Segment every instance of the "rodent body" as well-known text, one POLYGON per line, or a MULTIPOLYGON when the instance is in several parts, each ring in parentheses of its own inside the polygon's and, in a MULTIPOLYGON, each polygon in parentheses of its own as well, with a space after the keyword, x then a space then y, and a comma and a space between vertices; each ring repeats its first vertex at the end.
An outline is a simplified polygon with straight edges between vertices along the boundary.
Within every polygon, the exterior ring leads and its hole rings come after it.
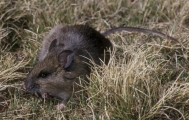
MULTIPOLYGON (((112 49, 112 45, 110 41, 101 34, 92 28, 87 26, 82 25, 70 26, 65 26, 59 25, 50 31, 49 35, 44 39, 41 50, 39 56, 39 60, 32 70, 29 74, 26 80, 24 85, 24 89, 32 93, 39 93, 42 97, 46 97, 48 95, 54 96, 60 98, 63 102, 65 104, 73 94, 73 88, 76 92, 79 86, 75 85, 79 82, 79 77, 83 77, 85 79, 86 75, 90 75, 90 69, 88 64, 91 58, 96 64, 100 64, 100 59, 103 60, 105 59, 106 64, 109 60, 110 54, 107 49, 112 49)), ((57 109, 62 109, 61 107, 57 109)))
POLYGON ((104 37, 106 34, 110 34, 112 31, 102 34, 90 27, 84 25, 66 26, 59 25, 50 31, 49 35, 44 39, 40 52, 39 56, 39 60, 32 70, 28 75, 23 87, 27 91, 31 93, 36 93, 40 94, 44 99, 49 95, 56 97, 62 100, 62 103, 56 106, 57 109, 61 109, 65 107, 66 102, 70 99, 74 91, 76 91, 80 89, 77 84, 80 76, 86 80, 86 75, 90 75, 90 65, 86 63, 90 63, 92 59, 96 64, 100 64, 100 60, 104 60, 107 65, 110 57, 110 50, 112 50, 112 46, 111 41, 104 37))

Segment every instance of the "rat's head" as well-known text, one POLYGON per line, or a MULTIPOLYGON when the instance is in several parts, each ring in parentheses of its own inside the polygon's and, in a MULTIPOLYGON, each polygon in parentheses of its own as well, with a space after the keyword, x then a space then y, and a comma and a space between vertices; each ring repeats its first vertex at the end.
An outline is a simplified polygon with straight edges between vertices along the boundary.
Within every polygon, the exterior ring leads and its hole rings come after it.
POLYGON ((78 79, 80 73, 77 72, 72 69, 74 65, 73 65, 75 61, 75 55, 73 51, 68 50, 64 50, 62 49, 63 47, 59 45, 57 47, 56 42, 58 40, 53 40, 49 48, 49 52, 45 58, 44 60, 40 61, 35 65, 33 69, 29 74, 23 86, 25 90, 31 93, 36 93, 41 94, 43 98, 47 95, 49 95, 54 96, 66 101, 71 97, 73 90, 74 89, 78 88, 74 86, 78 79))

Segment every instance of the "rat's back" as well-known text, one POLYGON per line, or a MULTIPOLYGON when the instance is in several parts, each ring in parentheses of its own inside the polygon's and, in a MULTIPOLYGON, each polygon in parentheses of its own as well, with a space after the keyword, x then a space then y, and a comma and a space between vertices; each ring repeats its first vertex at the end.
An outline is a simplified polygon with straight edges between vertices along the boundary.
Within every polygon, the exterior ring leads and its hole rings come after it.
MULTIPOLYGON (((69 50, 73 51, 84 50, 87 52, 95 57, 97 57, 103 59, 104 55, 104 51, 108 49, 112 49, 112 46, 110 41, 97 31, 94 29, 88 26, 84 25, 66 26, 60 25, 58 25, 54 27, 45 38, 42 44, 42 47, 40 51, 39 57, 39 61, 42 61, 46 56, 48 52, 50 45, 53 40, 57 39, 57 44, 61 46, 64 50, 69 50)), ((108 52, 107 54, 109 54, 108 52)))

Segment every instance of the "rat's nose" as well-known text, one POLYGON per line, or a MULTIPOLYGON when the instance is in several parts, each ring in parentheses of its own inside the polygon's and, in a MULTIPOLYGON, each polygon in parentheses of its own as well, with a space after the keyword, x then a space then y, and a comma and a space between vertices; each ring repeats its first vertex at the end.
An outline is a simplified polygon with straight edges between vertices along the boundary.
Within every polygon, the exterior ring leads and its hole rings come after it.
POLYGON ((25 91, 26 89, 26 85, 25 84, 22 86, 25 91))
POLYGON ((26 80, 23 86, 22 86, 24 90, 28 91, 29 92, 30 92, 40 87, 39 86, 39 85, 30 80, 26 80))

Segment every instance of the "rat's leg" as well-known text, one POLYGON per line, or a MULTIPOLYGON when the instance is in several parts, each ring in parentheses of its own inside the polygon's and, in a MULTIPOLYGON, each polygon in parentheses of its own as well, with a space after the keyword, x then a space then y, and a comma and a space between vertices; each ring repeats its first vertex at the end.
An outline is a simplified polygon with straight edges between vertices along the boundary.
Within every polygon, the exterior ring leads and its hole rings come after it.
POLYGON ((67 102, 63 101, 59 104, 55 105, 55 109, 60 110, 64 109, 65 107, 66 109, 66 103, 67 102))

